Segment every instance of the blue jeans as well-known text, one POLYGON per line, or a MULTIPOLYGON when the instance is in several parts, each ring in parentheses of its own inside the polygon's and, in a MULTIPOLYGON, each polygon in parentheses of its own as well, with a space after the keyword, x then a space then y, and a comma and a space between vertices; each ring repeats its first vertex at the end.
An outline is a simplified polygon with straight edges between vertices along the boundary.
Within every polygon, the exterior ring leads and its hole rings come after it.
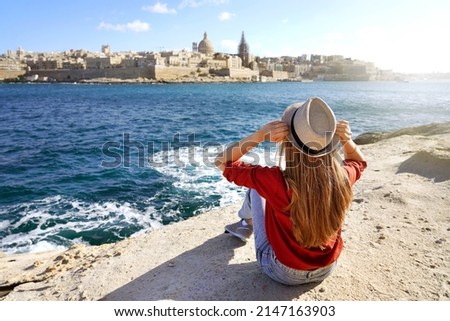
POLYGON ((253 225, 257 261, 264 273, 277 282, 288 285, 297 285, 321 281, 331 274, 337 263, 337 262, 325 267, 310 271, 297 270, 284 265, 277 259, 273 250, 267 239, 264 216, 265 212, 265 199, 260 196, 254 189, 248 189, 244 202, 238 213, 239 217, 243 219, 253 219, 253 225))

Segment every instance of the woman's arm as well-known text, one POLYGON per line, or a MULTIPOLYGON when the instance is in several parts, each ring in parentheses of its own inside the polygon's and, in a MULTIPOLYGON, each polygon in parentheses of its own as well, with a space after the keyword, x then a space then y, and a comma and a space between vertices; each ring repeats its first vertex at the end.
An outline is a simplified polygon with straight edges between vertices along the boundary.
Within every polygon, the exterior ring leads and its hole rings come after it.
POLYGON ((336 127, 336 131, 335 135, 338 136, 343 147, 344 158, 357 161, 365 161, 365 157, 359 149, 355 142, 352 139, 352 134, 348 121, 342 120, 338 122, 336 127))
POLYGON ((276 120, 268 123, 255 132, 241 140, 230 145, 221 153, 216 157, 215 161, 215 165, 222 171, 225 169, 227 162, 233 162, 238 160, 244 155, 259 144, 265 140, 268 140, 275 143, 283 140, 287 135, 289 130, 287 124, 284 122, 276 120))

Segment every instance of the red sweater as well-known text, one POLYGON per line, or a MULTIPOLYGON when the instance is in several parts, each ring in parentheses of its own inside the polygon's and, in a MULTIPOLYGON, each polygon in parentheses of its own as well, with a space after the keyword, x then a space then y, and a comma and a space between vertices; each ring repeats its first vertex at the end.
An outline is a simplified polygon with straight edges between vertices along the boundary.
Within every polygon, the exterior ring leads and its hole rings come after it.
MULTIPOLYGON (((306 248, 297 242, 293 234, 292 228, 292 224, 289 213, 283 210, 289 205, 291 197, 291 193, 287 186, 282 173, 279 167, 265 167, 257 165, 251 165, 239 161, 232 163, 228 163, 223 173, 224 177, 229 181, 238 185, 254 189, 266 200, 265 215, 265 224, 268 241, 271 245, 278 260, 283 264, 289 267, 300 270, 312 270, 332 264, 339 256, 343 247, 343 241, 341 235, 341 231, 338 231, 335 238, 331 240, 324 249, 316 248, 306 248)), ((345 160, 343 168, 347 172, 351 186, 360 178, 362 172, 367 166, 366 162, 355 161, 351 160, 345 160)))

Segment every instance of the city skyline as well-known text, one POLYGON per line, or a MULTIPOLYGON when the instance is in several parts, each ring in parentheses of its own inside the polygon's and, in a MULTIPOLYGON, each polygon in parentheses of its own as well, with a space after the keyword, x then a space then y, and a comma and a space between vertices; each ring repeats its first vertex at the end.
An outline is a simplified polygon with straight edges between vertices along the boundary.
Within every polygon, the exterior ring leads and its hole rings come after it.
POLYGON ((252 55, 261 57, 300 56, 304 54, 339 55, 372 62, 382 69, 389 69, 399 72, 450 72, 450 49, 445 40, 450 24, 446 17, 450 11, 450 3, 438 0, 422 1, 398 1, 394 3, 385 0, 364 2, 348 0, 338 1, 295 1, 281 0, 276 2, 264 0, 252 4, 229 0, 186 0, 170 1, 140 0, 125 2, 116 0, 89 2, 83 0, 72 3, 62 3, 52 0, 29 3, 23 0, 4 3, 5 17, 0 20, 0 26, 5 33, 0 44, 0 54, 21 47, 26 51, 43 52, 61 52, 72 49, 83 49, 98 52, 102 44, 110 44, 112 51, 154 51, 192 49, 192 42, 200 42, 205 31, 217 52, 236 53, 243 30, 252 55))

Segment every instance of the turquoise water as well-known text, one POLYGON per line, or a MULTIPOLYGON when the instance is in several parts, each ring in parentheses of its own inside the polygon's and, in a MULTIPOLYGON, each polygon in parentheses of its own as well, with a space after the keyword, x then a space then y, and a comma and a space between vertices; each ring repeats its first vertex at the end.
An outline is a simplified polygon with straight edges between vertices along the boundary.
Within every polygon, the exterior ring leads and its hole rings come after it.
MULTIPOLYGON (((335 111, 337 117, 349 120, 355 135, 366 131, 389 130, 435 122, 450 121, 450 82, 316 82, 308 83, 206 84, 153 85, 0 84, 0 250, 7 252, 25 252, 69 246, 74 243, 100 244, 119 240, 125 237, 199 214, 209 209, 228 205, 240 200, 243 190, 225 182, 211 163, 214 154, 224 145, 252 132, 265 122, 279 118, 287 105, 314 96, 322 97, 335 111)), ((260 157, 264 157, 264 148, 259 148, 257 152, 260 157)), ((274 147, 266 144, 265 149, 271 151, 274 147)), ((262 160, 269 164, 270 158, 262 160)))

